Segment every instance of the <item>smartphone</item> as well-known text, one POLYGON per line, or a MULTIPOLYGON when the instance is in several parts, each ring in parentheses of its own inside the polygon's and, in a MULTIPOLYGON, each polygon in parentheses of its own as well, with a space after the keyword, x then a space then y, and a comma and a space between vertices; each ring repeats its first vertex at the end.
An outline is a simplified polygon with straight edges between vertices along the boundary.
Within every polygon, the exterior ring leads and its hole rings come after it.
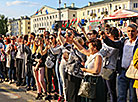
POLYGON ((78 23, 78 25, 81 29, 82 27, 81 23, 78 23))

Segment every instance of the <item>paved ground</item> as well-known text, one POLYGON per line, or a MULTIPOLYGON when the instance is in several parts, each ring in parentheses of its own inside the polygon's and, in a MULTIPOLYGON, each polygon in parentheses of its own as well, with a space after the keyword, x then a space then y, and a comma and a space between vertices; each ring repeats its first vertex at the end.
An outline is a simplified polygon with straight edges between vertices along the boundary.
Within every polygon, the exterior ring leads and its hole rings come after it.
MULTIPOLYGON (((20 86, 22 87, 16 87, 16 85, 14 84, 10 84, 10 85, 6 82, 2 83, 0 83, 0 102, 49 102, 49 101, 45 101, 43 100, 39 101, 41 100, 36 101, 35 98, 37 94, 36 91, 27 91, 26 93, 25 88, 25 87, 20 86)), ((52 102, 56 102, 58 101, 52 100, 51 101, 52 102)), ((111 102, 109 100, 106 102, 111 102)))
MULTIPOLYGON (((36 92, 29 91, 31 92, 26 92, 23 87, 17 87, 13 84, 14 85, 8 85, 8 83, 0 83, 0 102, 48 102, 50 101, 46 101, 42 100, 41 101, 39 100, 37 101, 35 100, 36 92)), ((53 101, 53 99, 51 102, 55 102, 57 101, 53 101)))

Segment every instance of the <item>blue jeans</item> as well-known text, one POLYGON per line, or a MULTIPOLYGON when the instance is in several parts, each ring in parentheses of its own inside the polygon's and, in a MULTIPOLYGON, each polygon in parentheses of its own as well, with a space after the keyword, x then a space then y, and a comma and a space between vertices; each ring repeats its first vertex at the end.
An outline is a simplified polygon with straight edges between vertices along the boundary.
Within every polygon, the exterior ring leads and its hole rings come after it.
POLYGON ((126 77, 125 74, 126 74, 126 70, 122 70, 120 75, 118 77, 118 102, 127 102, 127 92, 129 88, 129 102, 137 102, 137 100, 136 91, 133 87, 134 80, 126 77))
POLYGON ((14 68, 9 68, 9 73, 8 71, 9 76, 9 80, 13 80, 12 79, 16 80, 16 69, 14 68))
POLYGON ((117 102, 117 98, 116 87, 116 76, 117 76, 116 72, 113 72, 113 75, 111 79, 109 80, 105 80, 107 89, 106 92, 106 96, 108 92, 110 95, 110 102, 117 102))
POLYGON ((59 90, 59 94, 62 95, 63 95, 63 84, 59 71, 59 59, 57 59, 55 68, 55 72, 57 77, 59 90))
POLYGON ((29 88, 31 83, 31 87, 34 87, 35 83, 35 80, 32 74, 32 76, 27 75, 26 78, 26 83, 29 88))

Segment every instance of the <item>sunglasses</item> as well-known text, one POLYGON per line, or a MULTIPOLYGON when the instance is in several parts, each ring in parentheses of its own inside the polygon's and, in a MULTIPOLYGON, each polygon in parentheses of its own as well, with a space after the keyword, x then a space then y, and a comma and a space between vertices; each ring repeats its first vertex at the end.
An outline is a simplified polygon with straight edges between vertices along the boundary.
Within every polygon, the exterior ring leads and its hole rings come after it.
POLYGON ((53 40, 53 37, 49 38, 49 39, 53 40))

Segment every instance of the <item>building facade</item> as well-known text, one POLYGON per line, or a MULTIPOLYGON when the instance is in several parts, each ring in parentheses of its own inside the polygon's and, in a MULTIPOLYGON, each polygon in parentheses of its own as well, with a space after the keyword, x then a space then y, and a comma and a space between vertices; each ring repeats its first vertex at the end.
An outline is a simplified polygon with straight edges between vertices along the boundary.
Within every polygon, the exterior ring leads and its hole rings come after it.
POLYGON ((25 16, 23 17, 22 17, 18 19, 9 19, 8 24, 8 34, 13 35, 21 35, 30 33, 31 28, 30 27, 30 18, 26 16, 25 16))
POLYGON ((66 7, 66 5, 65 3, 63 8, 57 8, 57 9, 49 7, 50 6, 44 6, 33 15, 31 17, 31 32, 38 33, 42 33, 46 30, 47 31, 53 32, 52 28, 52 24, 53 25, 55 21, 60 21, 58 20, 63 21, 72 20, 73 18, 77 18, 77 11, 75 10, 79 9, 75 7, 74 4, 74 2, 70 7, 66 7), (43 30, 41 30, 39 29, 43 28, 43 30))

